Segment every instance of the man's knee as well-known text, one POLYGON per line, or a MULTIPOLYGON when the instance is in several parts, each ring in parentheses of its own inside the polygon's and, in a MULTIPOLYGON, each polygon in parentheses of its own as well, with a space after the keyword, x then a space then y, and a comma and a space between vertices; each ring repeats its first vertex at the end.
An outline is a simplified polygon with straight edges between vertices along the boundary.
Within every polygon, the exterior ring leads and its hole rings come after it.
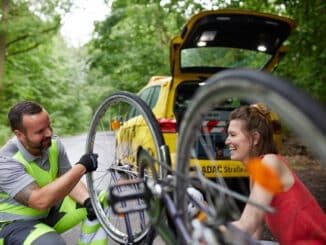
POLYGON ((31 245, 29 244, 36 245, 64 245, 65 243, 64 239, 52 228, 36 220, 22 220, 18 221, 15 221, 5 226, 1 229, 0 235, 3 239, 5 244, 26 244, 31 245))
POLYGON ((64 245, 66 244, 64 240, 60 235, 55 232, 49 232, 40 236, 35 240, 32 243, 32 245, 64 245))

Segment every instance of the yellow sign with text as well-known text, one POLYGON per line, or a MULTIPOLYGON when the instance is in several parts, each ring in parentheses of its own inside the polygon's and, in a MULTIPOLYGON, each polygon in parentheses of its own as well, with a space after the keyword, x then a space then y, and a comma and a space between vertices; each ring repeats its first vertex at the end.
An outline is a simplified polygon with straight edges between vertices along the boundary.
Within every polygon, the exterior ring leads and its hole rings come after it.
POLYGON ((196 167, 196 168, 201 170, 204 176, 209 178, 224 177, 246 177, 248 176, 248 172, 247 172, 245 167, 242 162, 229 160, 207 160, 193 159, 189 162, 191 162, 191 166, 196 167))

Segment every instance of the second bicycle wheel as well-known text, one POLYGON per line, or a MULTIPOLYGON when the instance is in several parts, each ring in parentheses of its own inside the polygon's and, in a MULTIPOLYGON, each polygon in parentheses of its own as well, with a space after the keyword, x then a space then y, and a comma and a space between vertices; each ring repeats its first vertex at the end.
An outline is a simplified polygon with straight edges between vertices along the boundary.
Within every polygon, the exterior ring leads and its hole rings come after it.
MULTIPOLYGON (((215 227, 228 221, 237 219, 241 213, 233 199, 241 199, 246 204, 246 197, 234 192, 224 183, 228 180, 224 177, 229 173, 239 172, 241 165, 233 167, 230 159, 228 164, 228 150, 224 143, 226 135, 223 131, 228 122, 228 113, 242 103, 250 103, 261 102, 267 105, 273 111, 277 113, 285 124, 305 140, 308 145, 323 159, 326 160, 326 154, 324 148, 326 144, 326 117, 325 108, 317 103, 305 93, 286 81, 262 72, 250 70, 228 70, 217 74, 209 79, 196 95, 186 113, 180 128, 178 141, 176 190, 174 194, 178 211, 181 215, 190 233, 194 230, 192 224, 194 218, 192 213, 201 209, 206 215, 206 220, 208 227, 215 227), (202 192, 203 197, 199 198, 205 201, 201 208, 192 201, 190 196, 197 196, 189 191, 190 186, 202 192)), ((266 210, 270 207, 259 207, 266 210)))
MULTIPOLYGON (((150 230, 150 223, 145 211, 146 207, 145 201, 141 198, 135 198, 131 200, 123 200, 118 203, 118 208, 126 211, 122 214, 118 214, 114 213, 110 204, 110 199, 106 204, 109 188, 123 182, 124 180, 152 178, 154 182, 166 175, 160 167, 164 156, 160 148, 164 145, 164 140, 155 117, 149 107, 136 95, 126 92, 118 92, 106 98, 98 108, 92 119, 88 135, 86 152, 92 152, 98 154, 98 169, 87 175, 87 182, 91 197, 92 202, 99 220, 109 237, 116 242, 120 244, 138 244, 142 242, 150 230)), ((123 195, 130 193, 144 191, 137 185, 126 185, 115 189, 123 195)))

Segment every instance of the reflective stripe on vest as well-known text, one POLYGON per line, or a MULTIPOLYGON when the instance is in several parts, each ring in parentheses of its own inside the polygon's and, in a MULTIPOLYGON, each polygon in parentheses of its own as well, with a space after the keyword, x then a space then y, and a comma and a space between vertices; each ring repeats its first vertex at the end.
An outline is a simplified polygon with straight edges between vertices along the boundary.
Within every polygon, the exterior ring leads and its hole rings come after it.
MULTIPOLYGON (((58 161, 59 155, 57 142, 54 140, 52 140, 52 144, 48 150, 49 164, 49 172, 42 169, 34 162, 28 162, 23 156, 19 151, 12 157, 23 165, 24 165, 26 172, 32 176, 40 187, 42 187, 56 179, 58 172, 58 161)), ((27 206, 20 204, 12 199, 8 194, 2 192, 0 195, 0 214, 4 217, 13 215, 18 217, 6 220, 8 221, 16 219, 36 219, 46 217, 48 213, 48 210, 43 210, 43 211, 27 207, 27 206)), ((0 221, 6 221, 5 219, 0 221)))

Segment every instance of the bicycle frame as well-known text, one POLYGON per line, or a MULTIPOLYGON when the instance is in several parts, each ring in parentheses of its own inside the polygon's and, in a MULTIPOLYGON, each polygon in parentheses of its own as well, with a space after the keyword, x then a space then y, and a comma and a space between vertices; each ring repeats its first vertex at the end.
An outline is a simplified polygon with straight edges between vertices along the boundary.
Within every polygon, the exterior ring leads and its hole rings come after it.
MULTIPOLYGON (((120 215, 124 215, 126 213, 138 212, 146 209, 147 212, 151 220, 151 224, 154 226, 156 231, 165 242, 168 245, 173 245, 181 243, 184 244, 191 244, 192 241, 191 236, 185 227, 180 215, 178 215, 175 204, 171 197, 172 193, 166 190, 171 185, 168 183, 164 183, 163 179, 160 183, 154 183, 148 178, 141 179, 125 180, 123 182, 110 187, 109 196, 109 202, 115 212, 120 215), (131 200, 135 199, 142 199, 146 201, 147 206, 138 207, 133 209, 123 210, 118 208, 114 205, 131 200), (139 185, 139 189, 143 191, 136 192, 126 195, 122 195, 115 190, 127 185, 131 186, 134 185, 139 185), (177 233, 173 232, 170 226, 166 223, 166 219, 162 219, 162 215, 160 211, 163 210, 162 205, 165 209, 169 221, 173 223, 177 230, 177 233)), ((167 166, 171 166, 169 157, 164 157, 164 163, 160 165, 167 166)), ((165 156, 169 156, 167 147, 161 147, 162 155, 165 156)))

